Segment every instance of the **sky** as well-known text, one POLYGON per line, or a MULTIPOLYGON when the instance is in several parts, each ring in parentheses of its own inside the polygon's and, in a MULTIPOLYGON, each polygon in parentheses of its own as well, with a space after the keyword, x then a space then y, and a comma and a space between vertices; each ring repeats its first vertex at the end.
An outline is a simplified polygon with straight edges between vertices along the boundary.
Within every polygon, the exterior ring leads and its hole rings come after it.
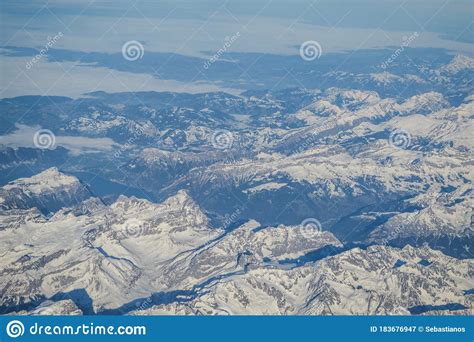
POLYGON ((410 43, 411 47, 424 47, 440 48, 457 53, 472 55, 474 50, 473 1, 455 0, 387 0, 383 1, 365 0, 308 0, 178 1, 101 1, 55 0, 9 1, 1 0, 0 71, 1 75, 0 98, 24 95, 64 95, 74 97, 96 90, 112 92, 144 90, 198 92, 221 90, 233 93, 238 92, 200 76, 192 82, 161 78, 160 73, 130 72, 126 68, 100 65, 89 55, 88 63, 78 60, 61 60, 60 53, 53 61, 48 57, 53 49, 101 55, 101 59, 120 53, 127 42, 138 42, 143 54, 168 53, 207 60, 225 47, 226 52, 284 55, 297 55, 301 44, 306 41, 317 41, 323 53, 342 52, 400 46, 405 40, 416 32, 418 37, 410 43), (43 49, 50 45, 43 56, 32 62, 34 55, 12 56, 9 49, 13 47, 43 49), (237 39, 226 45, 230 38, 238 35, 237 39), (51 42, 60 33, 60 38, 51 42))

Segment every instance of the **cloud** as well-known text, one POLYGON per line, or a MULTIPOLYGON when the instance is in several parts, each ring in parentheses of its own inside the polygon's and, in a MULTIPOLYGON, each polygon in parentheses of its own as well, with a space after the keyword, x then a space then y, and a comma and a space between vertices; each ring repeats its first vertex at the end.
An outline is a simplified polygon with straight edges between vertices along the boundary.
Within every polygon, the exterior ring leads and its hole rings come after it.
POLYGON ((31 57, 16 57, 0 56, 0 63, 2 78, 0 86, 0 98, 5 98, 26 95, 59 95, 77 98, 88 92, 99 91, 113 92, 160 91, 195 93, 218 91, 225 91, 233 94, 240 92, 234 89, 222 88, 214 84, 203 82, 184 82, 158 79, 150 75, 126 72, 109 69, 105 67, 85 66, 77 62, 48 63, 43 59, 33 65, 29 70, 25 65, 30 61, 31 57))
MULTIPOLYGON (((54 139, 55 141, 55 146, 61 146, 69 150, 72 154, 77 155, 83 153, 91 153, 111 150, 119 145, 109 138, 93 138, 77 136, 71 136, 55 135, 54 139)), ((10 134, 4 136, 0 136, 0 144, 3 145, 13 147, 35 147, 34 140, 35 133, 41 128, 38 126, 15 125, 18 129, 10 134)))

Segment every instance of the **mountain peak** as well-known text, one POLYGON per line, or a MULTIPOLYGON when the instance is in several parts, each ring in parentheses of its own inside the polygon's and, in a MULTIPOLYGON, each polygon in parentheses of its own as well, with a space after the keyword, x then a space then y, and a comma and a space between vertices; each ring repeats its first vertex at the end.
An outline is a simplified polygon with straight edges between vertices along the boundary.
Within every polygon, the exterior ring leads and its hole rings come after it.
POLYGON ((75 177, 63 174, 57 168, 53 167, 31 177, 20 178, 13 181, 0 188, 0 202, 2 207, 6 209, 27 209, 35 207, 44 213, 48 213, 56 211, 64 207, 69 207, 75 205, 92 196, 88 189, 75 177))
POLYGON ((163 204, 167 205, 180 206, 189 206, 189 205, 193 206, 197 206, 197 205, 193 199, 186 190, 179 190, 176 194, 176 195, 170 197, 163 202, 163 204))
POLYGON ((460 71, 467 69, 474 69, 474 59, 470 57, 463 55, 459 54, 454 57, 453 58, 450 63, 440 68, 440 71, 445 72, 450 74, 454 74, 460 71))
POLYGON ((5 185, 2 189, 8 190, 12 190, 16 188, 26 191, 38 194, 47 191, 53 191, 57 189, 61 188, 65 186, 69 186, 80 183, 76 177, 63 174, 56 167, 52 167, 40 173, 30 177, 20 178, 5 185))

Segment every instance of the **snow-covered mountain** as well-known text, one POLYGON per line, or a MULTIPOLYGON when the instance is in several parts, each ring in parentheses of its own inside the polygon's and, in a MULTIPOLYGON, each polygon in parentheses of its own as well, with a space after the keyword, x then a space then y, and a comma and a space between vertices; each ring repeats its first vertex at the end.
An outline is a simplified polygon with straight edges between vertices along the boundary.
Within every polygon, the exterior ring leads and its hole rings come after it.
MULTIPOLYGON (((207 218, 195 203, 183 190, 158 205, 144 200, 122 196, 109 207, 93 197, 73 207, 60 209, 48 218, 35 209, 10 209, 2 212, 1 249, 8 252, 2 256, 2 306, 5 310, 9 307, 28 308, 46 299, 74 296, 80 289, 94 300, 92 307, 87 307, 87 300, 83 294, 75 298, 83 309, 97 311, 114 308, 154 291, 169 291, 172 281, 174 288, 181 289, 232 270, 243 269, 246 265, 243 255, 254 255, 260 263, 267 255, 275 260, 299 256, 308 251, 327 245, 341 246, 339 242, 328 232, 315 232, 314 236, 305 239, 300 227, 286 229, 285 227, 265 228, 256 232, 251 231, 259 226, 256 222, 249 223, 227 235, 222 230, 209 227, 207 218), (201 275, 193 280, 193 272, 201 275)), ((57 182, 53 184, 57 191, 61 179, 64 189, 78 182, 76 178, 62 174, 56 169, 51 169, 29 179, 21 179, 14 184, 35 184, 37 196, 42 196, 51 190, 51 174, 57 182)), ((17 192, 18 188, 8 186, 3 190, 17 192)))
POLYGON ((457 314, 470 314, 472 308, 473 296, 465 294, 466 288, 471 288, 474 269, 473 260, 456 260, 426 247, 417 249, 409 246, 402 249, 379 246, 374 246, 364 250, 356 248, 326 259, 299 267, 285 268, 270 266, 255 267, 243 274, 236 274, 224 279, 207 284, 202 290, 202 294, 193 300, 153 306, 132 313, 137 315, 150 314, 211 314, 236 315, 258 314, 269 315, 372 315, 376 314, 393 315, 446 311, 457 307, 457 314))
POLYGON ((48 300, 42 303, 37 307, 33 310, 29 311, 24 310, 19 312, 14 312, 6 315, 20 315, 43 316, 45 315, 50 316, 63 316, 70 315, 74 316, 83 315, 83 312, 77 307, 73 301, 69 299, 53 301, 48 300))
POLYGON ((29 178, 21 178, 7 184, 0 188, 0 207, 2 210, 35 208, 45 212, 53 212, 60 208, 70 206, 81 202, 91 196, 89 191, 77 178, 60 173, 57 168, 51 168, 29 178))
MULTIPOLYGON (((109 206, 92 197, 70 207, 60 209, 50 216, 45 216, 35 208, 23 209, 15 208, 3 210, 0 240, 2 252, 2 269, 0 273, 1 308, 4 313, 38 314, 117 313, 148 314, 159 313, 182 314, 396 314, 419 313, 432 310, 466 312, 473 298, 463 292, 471 290, 474 273, 472 260, 457 260, 425 247, 420 248, 406 247, 402 249, 380 246, 347 249, 329 232, 319 230, 318 225, 263 227, 256 220, 251 220, 229 231, 211 227, 205 214, 186 192, 180 191, 162 203, 155 204, 145 200, 122 196, 109 206)), ((27 193, 33 188, 41 198, 53 188, 59 193, 78 182, 75 177, 64 175, 55 168, 33 177, 21 179, 4 188, 4 193, 19 191, 19 183, 27 193)))
MULTIPOLYGON (((1 277, 3 286, 1 307, 28 307, 44 299, 73 295, 81 289, 85 294, 77 294, 82 308, 95 311, 120 305, 152 290, 148 284, 161 276, 155 272, 159 265, 185 251, 196 248, 219 235, 219 231, 207 229, 206 218, 183 191, 158 206, 145 200, 121 197, 110 206, 105 206, 100 200, 90 198, 73 207, 61 209, 48 218, 33 209, 27 210, 11 209, 2 213, 1 249, 8 252, 2 256, 2 268, 1 277), (86 294, 94 299, 91 307, 87 306, 86 294)), ((38 197, 50 192, 50 177, 42 178, 38 176, 21 180, 22 184, 36 184, 38 197)), ((54 180, 62 179, 65 189, 79 181, 74 177, 67 176, 53 169, 42 173, 48 176, 54 174, 54 180)))

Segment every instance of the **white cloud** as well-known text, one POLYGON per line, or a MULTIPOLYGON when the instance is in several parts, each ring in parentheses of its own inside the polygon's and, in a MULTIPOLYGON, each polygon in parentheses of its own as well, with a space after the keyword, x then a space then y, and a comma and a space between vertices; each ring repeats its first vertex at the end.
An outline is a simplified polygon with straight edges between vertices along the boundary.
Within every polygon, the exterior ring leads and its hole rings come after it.
POLYGON ((138 74, 113 70, 103 67, 83 66, 76 62, 51 63, 41 60, 28 69, 24 66, 32 59, 28 57, 14 57, 0 56, 1 77, 0 86, 0 98, 5 98, 26 95, 60 95, 75 98, 81 97, 82 94, 95 91, 117 92, 140 91, 165 91, 194 93, 218 91, 225 91, 231 93, 239 93, 238 90, 219 87, 213 84, 201 82, 193 82, 189 83, 171 80, 162 80, 146 74, 138 74))
MULTIPOLYGON (((69 150, 73 154, 89 153, 93 152, 108 151, 119 145, 109 138, 92 138, 76 136, 71 136, 55 135, 55 146, 61 146, 69 150)), ((34 140, 35 133, 41 128, 37 125, 32 127, 24 125, 17 125, 18 130, 4 136, 0 136, 0 144, 3 145, 13 147, 35 147, 34 140)))

